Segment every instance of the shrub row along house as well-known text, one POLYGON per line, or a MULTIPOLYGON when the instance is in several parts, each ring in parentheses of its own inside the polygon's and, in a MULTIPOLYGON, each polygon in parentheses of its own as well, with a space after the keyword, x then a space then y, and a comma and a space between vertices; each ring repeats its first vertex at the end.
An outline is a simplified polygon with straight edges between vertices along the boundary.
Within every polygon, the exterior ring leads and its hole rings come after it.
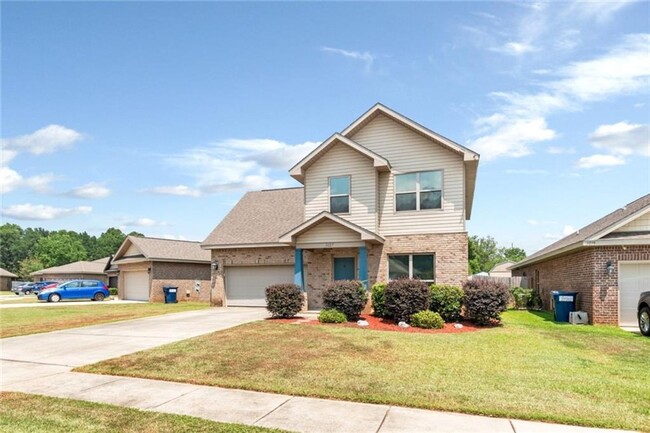
POLYGON ((532 288, 540 292, 545 309, 552 309, 551 290, 569 290, 578 292, 578 308, 587 311, 592 323, 637 326, 637 304, 641 292, 650 290, 650 193, 613 212, 539 251, 511 267, 514 276, 527 276, 532 288))
POLYGON ((308 309, 322 308, 322 289, 329 281, 358 279, 368 287, 375 282, 402 277, 418 278, 427 282, 461 285, 467 276, 467 241, 466 221, 471 215, 479 155, 378 103, 338 134, 333 134, 293 167, 288 173, 304 187, 248 192, 203 242, 202 247, 211 251, 214 290, 213 303, 217 305, 265 306, 264 287, 274 283, 295 282, 306 293, 308 309))

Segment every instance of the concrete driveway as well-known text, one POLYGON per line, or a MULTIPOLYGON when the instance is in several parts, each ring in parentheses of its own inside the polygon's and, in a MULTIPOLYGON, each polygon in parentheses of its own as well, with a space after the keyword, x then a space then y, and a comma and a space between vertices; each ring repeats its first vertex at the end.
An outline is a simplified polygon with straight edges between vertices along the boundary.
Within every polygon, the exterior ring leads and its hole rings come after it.
MULTIPOLYGON (((0 352, 2 361, 15 361, 52 366, 75 367, 112 358, 228 328, 252 321, 262 319, 268 316, 267 310, 258 308, 210 308, 205 310, 191 311, 71 329, 46 333, 0 339, 0 352)), ((2 372, 4 377, 5 369, 3 364, 2 372)))

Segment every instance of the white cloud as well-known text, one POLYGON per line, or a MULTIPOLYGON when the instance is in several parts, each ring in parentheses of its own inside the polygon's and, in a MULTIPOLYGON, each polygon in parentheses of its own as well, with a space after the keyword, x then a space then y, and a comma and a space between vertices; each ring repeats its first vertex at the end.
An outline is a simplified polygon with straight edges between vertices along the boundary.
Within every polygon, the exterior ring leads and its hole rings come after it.
POLYGON ((631 124, 624 121, 613 124, 605 124, 598 127, 590 136, 590 142, 595 148, 607 150, 616 155, 627 156, 638 154, 644 156, 650 156, 650 126, 641 124, 631 124))
POLYGON ((6 217, 22 220, 51 220, 79 214, 87 214, 92 211, 92 207, 86 206, 81 206, 74 208, 59 208, 47 205, 33 205, 28 203, 26 204, 12 205, 2 209, 1 214, 6 217))
POLYGON ((51 174, 45 174, 33 176, 34 177, 25 178, 17 172, 9 167, 5 166, 0 166, 0 193, 5 194, 22 187, 28 187, 39 193, 46 193, 50 191, 50 183, 54 180, 54 176, 51 174))
POLYGON ((376 55, 371 53, 367 51, 363 52, 355 51, 351 51, 343 49, 324 46, 325 47, 321 47, 321 51, 337 54, 349 58, 363 62, 365 66, 365 71, 369 72, 371 68, 373 63, 377 57, 376 55))
POLYGON ((531 52, 538 50, 531 45, 525 42, 508 42, 503 45, 499 47, 492 48, 492 51, 494 51, 506 54, 518 56, 531 52))
POLYGON ((110 195, 111 192, 109 188, 106 187, 102 184, 94 182, 89 183, 73 189, 66 194, 73 197, 81 198, 92 199, 97 199, 104 198, 110 195))
POLYGON ((546 150, 548 154, 574 154, 576 153, 576 149, 572 147, 553 146, 549 146, 546 150))
POLYGON ((634 2, 636 0, 622 0, 612 1, 590 0, 588 1, 576 1, 572 2, 565 12, 567 16, 575 18, 577 17, 581 18, 594 20, 597 22, 606 22, 617 12, 626 6, 634 2))
POLYGON ((599 168, 617 166, 625 164, 625 160, 621 157, 613 155, 599 154, 595 154, 590 156, 585 157, 581 157, 575 164, 576 168, 582 169, 599 168))
POLYGON ((24 151, 37 155, 52 153, 59 150, 69 148, 75 143, 83 138, 83 134, 69 128, 59 125, 53 124, 40 129, 30 134, 1 140, 1 147, 19 152, 24 151))
POLYGON ((124 226, 133 227, 147 227, 166 226, 170 225, 166 222, 161 222, 150 218, 145 217, 139 218, 135 220, 128 221, 124 223, 124 226))
MULTIPOLYGON (((585 103, 606 99, 618 95, 647 91, 650 83, 650 58, 647 47, 650 43, 650 34, 635 34, 624 37, 622 42, 600 57, 590 60, 572 63, 567 66, 557 69, 550 74, 553 78, 545 82, 538 83, 542 90, 530 93, 512 92, 494 92, 490 94, 499 102, 499 111, 487 117, 478 118, 475 127, 475 132, 479 137, 470 141, 469 146, 481 153, 485 160, 501 157, 520 157, 533 153, 533 144, 554 139, 557 135, 553 129, 547 126, 546 117, 561 111, 580 110, 585 103)), ((609 157, 609 162, 615 161, 609 157)))
POLYGON ((274 179, 272 175, 272 170, 281 170, 282 174, 316 147, 319 143, 310 141, 294 145, 268 139, 229 139, 210 144, 206 146, 190 149, 182 153, 166 157, 165 161, 196 180, 196 187, 192 188, 183 186, 177 187, 159 187, 147 191, 158 193, 195 194, 211 194, 232 191, 275 188, 287 186, 287 181, 274 179))
POLYGON ((565 225, 563 228, 563 233, 562 231, 563 236, 567 236, 576 232, 577 229, 570 225, 565 225))
POLYGON ((546 233, 543 236, 544 239, 553 240, 557 240, 561 238, 561 236, 556 234, 546 233))
POLYGON ((541 142, 551 140, 556 136, 555 131, 548 128, 544 118, 540 117, 528 119, 503 119, 502 121, 495 123, 490 133, 471 142, 470 147, 481 155, 484 160, 489 160, 504 156, 507 157, 520 157, 533 153, 529 146, 532 143, 541 142))
POLYGON ((12 191, 17 188, 22 184, 23 180, 22 176, 20 174, 8 167, 0 166, 0 193, 5 194, 12 191))
POLYGON ((173 186, 162 186, 141 190, 141 192, 146 192, 154 194, 179 196, 198 197, 202 194, 200 190, 189 187, 185 185, 177 185, 173 186))

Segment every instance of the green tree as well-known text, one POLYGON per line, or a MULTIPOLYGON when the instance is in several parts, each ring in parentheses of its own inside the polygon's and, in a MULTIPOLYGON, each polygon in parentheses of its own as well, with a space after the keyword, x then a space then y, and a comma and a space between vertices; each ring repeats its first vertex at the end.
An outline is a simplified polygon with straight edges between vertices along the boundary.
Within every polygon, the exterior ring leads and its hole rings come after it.
POLYGON ((58 266, 73 262, 87 259, 87 253, 79 237, 64 231, 57 231, 39 240, 36 247, 36 258, 41 261, 44 267, 58 266))
POLYGON ((18 271, 19 263, 25 257, 21 257, 20 250, 20 245, 23 234, 23 230, 19 225, 6 223, 0 226, 0 267, 8 270, 14 273, 18 271))
POLYGON ((506 260, 514 262, 518 262, 522 260, 527 257, 525 250, 517 247, 512 246, 501 249, 501 254, 506 260))
POLYGON ((127 235, 124 234, 120 229, 116 228, 109 228, 103 233, 99 237, 97 241, 97 246, 96 255, 95 259, 106 257, 114 254, 124 241, 127 235))
POLYGON ((89 235, 86 231, 78 234, 79 239, 82 243, 86 251, 88 256, 88 260, 94 260, 102 256, 97 256, 98 245, 98 241, 97 237, 89 235))
POLYGON ((39 259, 29 257, 22 260, 19 265, 19 269, 17 271, 18 278, 24 281, 31 280, 31 273, 42 269, 45 267, 39 259))

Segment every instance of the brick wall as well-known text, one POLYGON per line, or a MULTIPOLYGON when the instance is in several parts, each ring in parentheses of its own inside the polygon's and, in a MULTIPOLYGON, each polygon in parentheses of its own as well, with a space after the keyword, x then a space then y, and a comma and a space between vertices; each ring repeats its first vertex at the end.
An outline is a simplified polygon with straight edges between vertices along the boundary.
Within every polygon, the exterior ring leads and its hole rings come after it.
POLYGON ((460 285, 467 280, 468 272, 468 235, 464 233, 427 234, 400 236, 387 236, 383 245, 373 249, 373 255, 377 255, 379 259, 377 265, 376 280, 383 281, 388 281, 388 255, 400 253, 435 253, 435 272, 436 282, 440 284, 447 284, 460 285))
POLYGON ((163 286, 173 286, 178 287, 177 298, 179 302, 193 301, 210 302, 211 278, 210 264, 159 262, 152 262, 151 267, 151 287, 150 298, 151 302, 164 302, 164 297, 163 286), (195 282, 199 280, 200 288, 198 292, 195 289, 195 282))
POLYGON ((588 312, 591 323, 602 324, 618 324, 618 262, 624 261, 650 260, 650 245, 641 245, 637 246, 619 246, 603 247, 603 246, 584 248, 578 251, 518 269, 513 271, 513 276, 526 276, 530 278, 535 278, 535 270, 539 271, 539 282, 531 281, 533 287, 539 286, 544 302, 544 308, 551 309, 551 299, 550 292, 554 290, 567 290, 579 292, 578 303, 578 308, 588 312), (612 261, 613 271, 610 275, 606 271, 606 266, 608 261, 612 261))
POLYGON ((294 249, 290 247, 271 247, 269 248, 252 248, 230 249, 216 249, 212 250, 212 261, 218 261, 220 267, 216 272, 212 272, 211 281, 211 288, 213 294, 211 304, 217 306, 225 306, 225 294, 224 271, 224 266, 251 265, 293 265, 294 261, 294 249))

